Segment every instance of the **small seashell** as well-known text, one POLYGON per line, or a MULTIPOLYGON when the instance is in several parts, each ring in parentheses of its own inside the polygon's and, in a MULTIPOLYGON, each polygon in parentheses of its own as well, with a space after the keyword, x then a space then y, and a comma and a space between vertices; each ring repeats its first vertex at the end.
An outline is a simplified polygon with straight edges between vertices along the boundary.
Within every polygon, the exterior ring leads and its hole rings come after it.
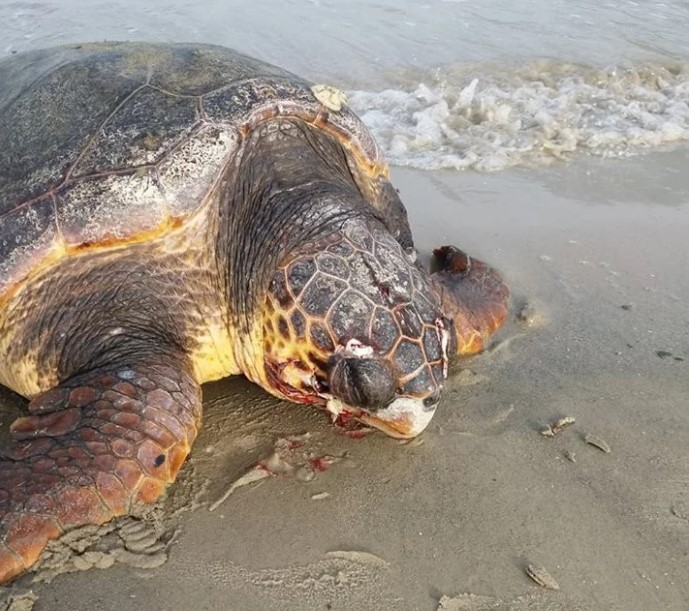
POLYGON ((553 577, 548 572, 544 567, 536 567, 530 564, 525 569, 527 575, 537 584, 547 589, 556 590, 560 590, 559 585, 553 577))
POLYGON ((553 437, 559 433, 565 428, 570 425, 575 423, 575 418, 570 416, 566 416, 557 420, 555 423, 548 425, 547 428, 540 431, 541 434, 548 437, 553 437))
POLYGON ((584 439, 585 442, 596 447, 602 451, 606 453, 612 452, 610 447, 604 440, 597 436, 592 434, 587 434, 584 439))

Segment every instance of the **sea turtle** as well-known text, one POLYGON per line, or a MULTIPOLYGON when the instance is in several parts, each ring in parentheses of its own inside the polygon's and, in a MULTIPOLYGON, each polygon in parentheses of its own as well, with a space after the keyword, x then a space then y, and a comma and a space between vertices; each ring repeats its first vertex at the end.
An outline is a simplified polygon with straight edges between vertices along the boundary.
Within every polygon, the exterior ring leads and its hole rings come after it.
POLYGON ((49 540, 76 526, 102 523, 158 498, 188 455, 201 423, 201 383, 240 373, 281 399, 324 407, 338 417, 361 421, 399 437, 414 437, 427 425, 439 401, 451 355, 476 352, 505 319, 508 292, 496 270, 450 246, 436 250, 439 271, 431 275, 417 264, 407 216, 375 141, 335 89, 319 87, 277 67, 218 46, 106 43, 63 47, 17 55, 0 65, 0 383, 29 399, 28 414, 11 424, 12 443, 0 460, 0 582, 6 582, 30 567, 49 540))

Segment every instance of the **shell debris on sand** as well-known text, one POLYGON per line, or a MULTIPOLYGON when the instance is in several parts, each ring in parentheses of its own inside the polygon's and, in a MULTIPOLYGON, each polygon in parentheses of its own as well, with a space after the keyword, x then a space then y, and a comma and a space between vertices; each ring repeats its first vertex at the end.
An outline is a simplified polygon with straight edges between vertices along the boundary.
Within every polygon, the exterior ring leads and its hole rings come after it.
POLYGON ((586 434, 584 438, 585 442, 596 447, 605 453, 610 453, 611 449, 607 442, 601 438, 593 434, 586 434))
POLYGON ((560 418, 555 422, 551 424, 548 424, 546 428, 540 431, 541 435, 549 437, 553 437, 562 431, 562 430, 576 422, 575 418, 570 416, 566 416, 561 418, 560 418))
POLYGON ((271 454, 260 461, 238 479, 234 481, 218 499, 209 505, 209 511, 214 511, 238 488, 267 478, 280 475, 288 477, 293 477, 299 481, 310 482, 315 478, 317 473, 327 470, 332 464, 341 460, 344 456, 334 456, 322 453, 316 447, 316 441, 313 435, 309 433, 301 435, 294 435, 278 439, 275 443, 271 454))
POLYGON ((272 476, 271 473, 259 466, 255 466, 249 471, 233 482, 227 490, 215 501, 209 506, 209 511, 215 511, 235 490, 239 488, 272 476))
POLYGON ((537 567, 529 563, 525 569, 526 574, 537 584, 547 589, 554 590, 559 590, 560 588, 557 582, 544 567, 537 567))

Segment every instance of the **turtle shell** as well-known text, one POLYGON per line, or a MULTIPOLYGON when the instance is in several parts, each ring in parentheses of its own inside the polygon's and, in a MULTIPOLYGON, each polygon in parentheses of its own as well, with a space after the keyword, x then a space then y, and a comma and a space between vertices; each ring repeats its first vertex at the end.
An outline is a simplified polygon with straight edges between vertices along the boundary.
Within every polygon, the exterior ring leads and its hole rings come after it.
POLYGON ((376 178, 388 172, 371 135, 347 106, 333 106, 318 87, 282 69, 222 47, 206 45, 162 45, 130 43, 105 43, 54 48, 19 55, 0 63, 0 296, 39 266, 87 249, 111 248, 158 237, 203 212, 226 167, 237 159, 246 136, 258 123, 276 117, 299 118, 333 134, 344 146, 352 174, 369 201, 375 200, 376 178))

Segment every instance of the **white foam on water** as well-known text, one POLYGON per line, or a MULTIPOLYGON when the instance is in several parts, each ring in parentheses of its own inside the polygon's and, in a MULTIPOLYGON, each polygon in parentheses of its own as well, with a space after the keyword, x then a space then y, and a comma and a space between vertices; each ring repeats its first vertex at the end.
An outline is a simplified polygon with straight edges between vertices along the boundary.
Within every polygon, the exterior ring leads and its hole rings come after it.
POLYGON ((538 165, 569 157, 577 152, 616 157, 632 155, 643 150, 689 140, 689 64, 669 67, 647 65, 598 69, 577 65, 539 61, 521 69, 494 65, 469 68, 453 68, 417 79, 412 86, 374 92, 353 90, 349 95, 350 105, 362 118, 383 148, 390 164, 425 169, 475 169, 481 171, 496 171, 519 165, 538 165))

